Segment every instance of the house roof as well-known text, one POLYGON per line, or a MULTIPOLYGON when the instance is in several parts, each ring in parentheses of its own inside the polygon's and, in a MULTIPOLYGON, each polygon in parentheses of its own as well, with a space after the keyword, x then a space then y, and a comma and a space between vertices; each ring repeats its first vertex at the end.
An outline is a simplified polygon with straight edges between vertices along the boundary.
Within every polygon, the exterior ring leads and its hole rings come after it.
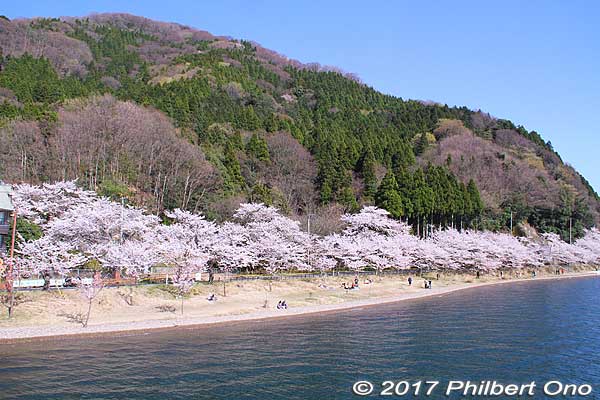
POLYGON ((12 189, 10 185, 6 185, 0 184, 0 210, 14 211, 14 207, 10 196, 10 193, 12 193, 12 189))

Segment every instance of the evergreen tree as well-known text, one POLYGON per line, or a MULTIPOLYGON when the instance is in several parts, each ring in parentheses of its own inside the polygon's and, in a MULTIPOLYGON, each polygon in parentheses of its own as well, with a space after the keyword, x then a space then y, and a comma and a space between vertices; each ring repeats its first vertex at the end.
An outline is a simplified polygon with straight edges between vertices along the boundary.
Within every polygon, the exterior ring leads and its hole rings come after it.
POLYGON ((258 135, 257 133, 253 133, 251 137, 246 146, 246 152, 248 156, 253 157, 261 161, 266 162, 270 162, 270 157, 267 144, 265 140, 258 135))
POLYGON ((424 152, 427 148, 429 144, 428 142, 426 133, 422 132, 424 133, 421 133, 415 144, 415 151, 414 151, 416 155, 420 155, 424 153, 424 152))
POLYGON ((344 187, 341 192, 339 201, 344 207, 344 212, 355 212, 359 210, 359 206, 355 196, 351 188, 349 187, 344 187))
POLYGON ((372 151, 369 147, 363 154, 359 163, 359 172, 363 180, 364 190, 363 194, 366 199, 372 200, 376 194, 377 188, 377 179, 375 173, 375 161, 374 156, 372 151))
POLYGON ((224 180, 224 185, 229 191, 236 192, 245 186, 245 183, 241 173, 241 168, 238 160, 236 156, 235 151, 231 143, 227 140, 224 150, 224 155, 223 164, 226 170, 226 176, 224 180))
POLYGON ((258 130, 261 126, 260 120, 257 115, 252 105, 245 108, 243 123, 242 127, 246 129, 251 131, 258 130))
POLYGON ((403 214, 403 210, 402 199, 398 191, 398 186, 393 173, 390 169, 383 179, 376 193, 376 204, 377 206, 386 210, 395 218, 400 218, 403 214))
POLYGON ((413 177, 405 168, 401 167, 393 170, 396 180, 398 187, 398 191, 402 199, 403 207, 403 215, 409 217, 413 217, 415 213, 413 194, 413 177))
POLYGON ((399 169, 405 169, 414 164, 416 160, 412 147, 403 141, 397 145, 397 151, 393 155, 391 159, 392 164, 392 168, 396 174, 399 169))
MULTIPOLYGON (((110 23, 66 22, 61 27, 41 21, 30 27, 35 30, 55 30, 86 43, 93 57, 92 62, 77 67, 88 71, 71 70, 68 64, 59 73, 48 59, 34 57, 28 54, 16 57, 0 52, 0 86, 4 91, 0 98, 0 126, 13 119, 37 119, 44 136, 51 134, 64 100, 109 92, 119 99, 155 108, 166 114, 187 138, 193 129, 207 157, 221 172, 227 195, 247 189, 237 157, 243 150, 251 159, 244 166, 261 165, 268 174, 269 150, 261 129, 268 132, 287 131, 309 150, 317 164, 316 186, 322 203, 339 202, 349 210, 356 208, 356 195, 352 189, 352 170, 362 177, 364 201, 378 200, 391 209, 401 203, 401 210, 394 214, 407 216, 411 223, 425 219, 446 226, 460 216, 468 222, 482 214, 484 206, 475 183, 461 183, 448 169, 462 162, 447 155, 443 167, 435 166, 414 169, 415 155, 426 151, 433 131, 443 119, 460 121, 478 136, 490 139, 498 129, 510 130, 553 154, 552 143, 543 141, 539 134, 506 120, 491 120, 483 124, 474 124, 474 117, 482 115, 466 108, 435 105, 385 95, 334 72, 321 72, 287 66, 284 80, 277 62, 267 66, 256 57, 256 49, 247 41, 239 48, 213 48, 208 41, 190 42, 199 52, 189 51, 165 38, 155 37, 133 27, 122 29, 110 23), (186 66, 187 79, 172 79, 156 84, 156 78, 162 78, 150 49, 173 46, 174 64, 186 66), (397 184, 395 190, 378 190, 375 169, 377 164, 390 166, 397 184), (252 133, 247 143, 243 143, 240 130, 252 133), (142 57, 139 48, 145 42, 149 52, 142 57)), ((558 232, 565 238, 572 220, 574 236, 579 236, 584 228, 592 226, 598 196, 587 182, 580 177, 588 193, 562 193, 559 203, 544 207, 532 207, 525 200, 517 212, 513 199, 502 206, 522 219, 526 219, 542 231, 558 232)), ((266 188, 257 183, 248 193, 250 197, 267 198, 266 188)), ((506 212, 489 216, 499 228, 506 224, 506 212)), ((381 187, 391 186, 389 177, 381 187)))
POLYGON ((411 195, 413 206, 413 216, 421 226, 422 228, 423 219, 430 217, 434 209, 434 194, 432 188, 427 184, 423 170, 419 168, 413 173, 412 197, 411 195))
POLYGON ((274 113, 271 113, 267 119, 265 121, 265 130, 268 132, 275 132, 279 128, 279 124, 276 117, 274 113))
POLYGON ((467 190, 469 197, 471 208, 471 217, 475 217, 481 214, 483 210, 484 206, 482 201, 480 195, 479 191, 474 181, 472 179, 468 181, 467 190))
POLYGON ((262 203, 269 206, 273 204, 273 200, 271 190, 268 186, 261 182, 257 182, 252 188, 249 198, 250 201, 256 203, 262 203))
POLYGON ((461 198, 462 210, 460 214, 462 218, 463 217, 469 218, 474 213, 473 208, 471 197, 469 192, 465 184, 462 181, 460 184, 460 194, 461 198))

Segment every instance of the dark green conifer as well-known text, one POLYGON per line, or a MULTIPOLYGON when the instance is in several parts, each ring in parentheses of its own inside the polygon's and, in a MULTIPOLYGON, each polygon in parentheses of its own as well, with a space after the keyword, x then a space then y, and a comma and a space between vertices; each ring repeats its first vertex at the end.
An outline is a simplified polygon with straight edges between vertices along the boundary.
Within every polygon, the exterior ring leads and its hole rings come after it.
POLYGON ((386 210, 395 218, 400 218, 403 214, 402 198, 398 192, 398 186, 393 173, 390 169, 383 179, 376 193, 376 204, 377 206, 386 210))

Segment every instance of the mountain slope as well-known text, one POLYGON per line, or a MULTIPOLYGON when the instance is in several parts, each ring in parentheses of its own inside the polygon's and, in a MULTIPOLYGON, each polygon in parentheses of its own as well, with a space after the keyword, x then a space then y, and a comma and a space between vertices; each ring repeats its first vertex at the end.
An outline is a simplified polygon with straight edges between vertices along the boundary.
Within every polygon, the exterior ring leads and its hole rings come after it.
POLYGON ((569 221, 573 220, 576 235, 599 220, 600 200, 589 184, 536 133, 478 111, 402 99, 382 94, 360 83, 355 76, 333 69, 291 60, 255 43, 216 36, 184 26, 123 14, 102 14, 81 18, 41 19, 10 21, 0 18, 0 46, 2 53, 0 80, 0 140, 6 144, 0 151, 0 172, 5 180, 36 182, 55 179, 73 179, 111 196, 126 196, 159 210, 178 206, 203 211, 213 218, 226 218, 240 201, 251 200, 274 204, 292 215, 316 214, 315 229, 325 232, 335 228, 336 213, 373 202, 386 207, 397 217, 407 218, 421 234, 425 222, 437 225, 465 224, 494 229, 506 228, 512 212, 517 221, 527 221, 542 230, 559 232, 567 238, 569 221))

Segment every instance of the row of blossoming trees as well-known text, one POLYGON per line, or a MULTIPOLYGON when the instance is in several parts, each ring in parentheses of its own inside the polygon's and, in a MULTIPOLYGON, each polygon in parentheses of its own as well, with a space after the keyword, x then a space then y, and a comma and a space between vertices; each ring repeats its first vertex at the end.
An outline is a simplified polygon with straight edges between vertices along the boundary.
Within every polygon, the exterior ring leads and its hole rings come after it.
POLYGON ((300 228, 299 223, 280 214, 277 209, 259 204, 242 204, 231 221, 219 224, 206 220, 203 216, 179 210, 167 213, 167 223, 141 209, 111 201, 79 188, 72 181, 39 186, 17 185, 14 200, 20 216, 41 227, 44 236, 36 240, 22 242, 17 249, 19 272, 28 275, 50 273, 64 275, 91 262, 100 263, 104 269, 117 270, 132 277, 147 273, 154 266, 168 266, 173 268, 173 280, 179 285, 189 285, 195 274, 213 264, 226 271, 242 268, 260 269, 269 273, 292 270, 328 271, 337 267, 358 270, 370 267, 379 270, 388 268, 405 269, 413 267, 456 270, 471 269, 492 270, 502 268, 521 268, 538 267, 549 263, 566 264, 600 264, 600 232, 594 229, 587 232, 586 236, 571 245, 564 242, 555 234, 545 234, 538 240, 531 240, 500 233, 472 231, 440 230, 423 241, 410 233, 410 226, 388 217, 388 212, 374 207, 366 207, 356 214, 343 215, 342 219, 346 226, 342 232, 323 237, 310 236, 300 228))

